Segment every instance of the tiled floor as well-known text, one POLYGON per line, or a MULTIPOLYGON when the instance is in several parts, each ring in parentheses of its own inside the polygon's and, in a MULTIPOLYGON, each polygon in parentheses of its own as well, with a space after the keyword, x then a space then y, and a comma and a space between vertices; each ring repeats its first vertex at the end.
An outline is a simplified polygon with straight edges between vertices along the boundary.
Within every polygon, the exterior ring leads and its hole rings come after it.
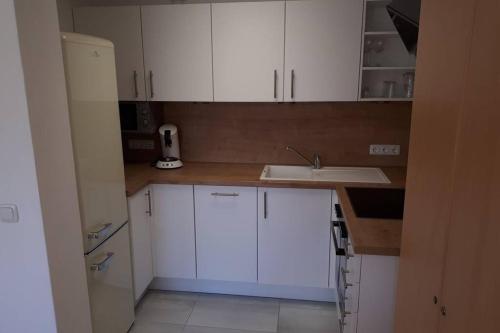
POLYGON ((149 292, 136 309, 136 319, 130 333, 255 333, 269 332, 290 333, 337 333, 335 304, 248 297, 204 294, 168 292, 149 292))

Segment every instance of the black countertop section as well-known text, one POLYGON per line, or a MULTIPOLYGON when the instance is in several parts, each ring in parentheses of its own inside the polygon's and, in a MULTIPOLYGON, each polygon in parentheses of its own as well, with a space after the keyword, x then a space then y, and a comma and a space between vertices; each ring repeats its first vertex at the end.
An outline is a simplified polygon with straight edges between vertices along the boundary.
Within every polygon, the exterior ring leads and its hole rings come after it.
POLYGON ((379 219, 386 219, 403 220, 405 189, 373 188, 360 188, 348 187, 346 190, 355 213, 358 218, 379 219))

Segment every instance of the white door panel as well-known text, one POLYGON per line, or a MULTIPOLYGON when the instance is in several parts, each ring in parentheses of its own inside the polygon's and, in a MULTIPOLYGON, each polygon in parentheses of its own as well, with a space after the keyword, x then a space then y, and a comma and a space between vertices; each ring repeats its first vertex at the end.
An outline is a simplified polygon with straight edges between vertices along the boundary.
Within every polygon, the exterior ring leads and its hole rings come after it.
POLYGON ((154 212, 152 232, 154 272, 156 277, 171 278, 179 278, 196 279, 195 248, 194 211, 193 190, 193 186, 189 185, 153 185, 154 197, 154 212))
POLYGON ((247 101, 251 102, 276 101, 282 101, 283 83, 285 1, 280 1, 267 2, 213 3, 212 8, 213 36, 214 96, 215 101, 247 101))
POLYGON ((81 33, 103 38, 111 40, 115 46, 118 90, 119 99, 125 101, 146 100, 145 80, 142 41, 141 21, 140 6, 118 6, 116 7, 79 7, 74 9, 74 17, 75 31, 81 33))
POLYGON ((257 189, 252 187, 195 186, 196 237, 198 278, 228 281, 257 282, 257 189))
POLYGON ((152 240, 151 239, 151 220, 149 211, 151 191, 149 186, 128 198, 129 219, 131 235, 132 256, 134 283, 134 292, 136 303, 144 293, 151 282, 153 278, 152 240))
POLYGON ((182 4, 176 5, 142 6, 142 12, 144 55, 149 99, 155 101, 213 101, 212 66, 211 21, 210 4, 182 4))
POLYGON ((327 288, 329 281, 330 231, 331 207, 331 190, 288 189, 272 188, 259 188, 258 239, 258 278, 260 283, 309 287, 318 287, 327 288))
POLYGON ((357 101, 361 45, 363 0, 317 0, 313 1, 299 0, 297 1, 287 1, 286 6, 285 77, 284 90, 285 101, 357 101))

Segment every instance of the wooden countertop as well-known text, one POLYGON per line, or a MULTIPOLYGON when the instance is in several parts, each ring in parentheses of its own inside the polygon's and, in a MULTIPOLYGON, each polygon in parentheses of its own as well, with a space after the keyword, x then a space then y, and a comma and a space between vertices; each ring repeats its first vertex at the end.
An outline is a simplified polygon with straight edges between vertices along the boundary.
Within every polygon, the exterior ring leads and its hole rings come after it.
POLYGON ((344 217, 355 254, 360 254, 394 256, 400 256, 402 226, 402 220, 386 219, 375 219, 361 218, 357 217, 350 201, 345 187, 337 188, 337 193, 344 217))
POLYGON ((362 187, 386 187, 399 188, 404 187, 406 170, 405 168, 397 167, 383 167, 381 168, 391 182, 390 184, 347 183, 331 182, 291 181, 261 181, 260 178, 264 165, 260 164, 205 163, 193 162, 186 162, 183 168, 170 170, 159 170, 147 164, 127 164, 125 167, 126 186, 127 196, 131 196, 148 184, 182 184, 205 185, 236 186, 284 187, 297 188, 335 189, 341 186, 362 187))
POLYGON ((186 162, 183 168, 172 170, 159 170, 147 164, 126 164, 125 172, 127 196, 131 196, 149 184, 182 184, 232 186, 278 187, 301 188, 336 189, 353 245, 354 250, 356 254, 365 254, 399 256, 400 249, 402 222, 393 220, 363 219, 357 218, 349 201, 345 187, 378 187, 405 188, 406 169, 401 167, 381 167, 383 171, 390 180, 390 184, 349 183, 327 182, 269 181, 260 181, 260 175, 265 165, 259 164, 204 163, 192 162, 186 162))

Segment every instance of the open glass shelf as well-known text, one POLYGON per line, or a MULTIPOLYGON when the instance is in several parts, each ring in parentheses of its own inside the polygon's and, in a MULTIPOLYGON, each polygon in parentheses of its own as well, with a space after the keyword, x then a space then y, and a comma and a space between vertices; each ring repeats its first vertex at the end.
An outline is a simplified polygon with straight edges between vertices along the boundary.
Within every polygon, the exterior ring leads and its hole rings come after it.
POLYGON ((387 11, 386 6, 392 1, 388 0, 365 0, 365 19, 363 28, 362 63, 360 71, 360 91, 359 100, 364 101, 412 101, 411 95, 406 94, 405 87, 407 83, 405 76, 414 75, 416 62, 416 57, 408 52, 397 31, 387 11), (387 83, 383 82, 392 82, 393 88, 392 97, 387 97, 387 83))

